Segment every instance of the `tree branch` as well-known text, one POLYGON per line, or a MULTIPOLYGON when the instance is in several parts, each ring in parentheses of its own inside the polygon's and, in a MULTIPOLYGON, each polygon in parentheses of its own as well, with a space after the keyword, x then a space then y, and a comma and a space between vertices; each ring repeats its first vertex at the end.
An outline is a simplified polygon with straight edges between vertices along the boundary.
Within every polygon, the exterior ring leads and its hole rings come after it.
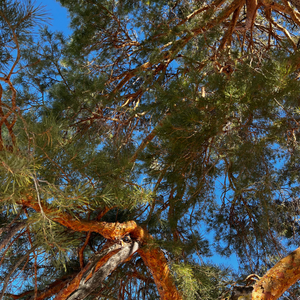
MULTIPOLYGON (((11 239, 16 233, 24 228, 27 224, 27 222, 25 221, 23 221, 12 227, 6 228, 7 234, 7 236, 5 238, 1 240, 0 245, 0 250, 4 248, 11 239)), ((0 229, 0 235, 2 231, 0 229)))
POLYGON ((107 276, 117 268, 119 264, 123 262, 135 252, 136 252, 139 246, 137 242, 133 242, 131 243, 126 243, 124 247, 122 247, 117 253, 112 255, 101 267, 99 267, 97 271, 92 270, 93 272, 90 278, 86 279, 84 275, 80 282, 80 283, 76 291, 65 299, 70 300, 79 300, 83 299, 87 296, 93 291, 98 288, 107 276))
MULTIPOLYGON (((142 244, 146 245, 149 241, 153 241, 153 237, 145 230, 141 227, 137 225, 135 221, 130 221, 123 223, 112 223, 93 221, 86 221, 72 218, 69 214, 58 212, 58 210, 50 208, 43 204, 43 211, 52 220, 59 223, 64 226, 79 232, 85 231, 87 232, 92 231, 100 234, 107 239, 112 240, 120 239, 126 235, 130 235, 133 240, 138 241, 142 244)), ((156 246, 144 247, 138 250, 138 252, 142 258, 145 264, 150 270, 152 274, 159 293, 162 300, 166 300, 170 299, 175 300, 180 300, 182 299, 176 287, 172 278, 166 258, 160 248, 156 246)), ((27 196, 26 200, 22 199, 22 204, 25 206, 30 207, 37 211, 41 211, 38 203, 34 201, 32 196, 27 196)), ((68 285, 69 291, 73 292, 75 286, 78 286, 83 274, 87 271, 91 264, 87 264, 84 268, 73 281, 74 286, 68 285)), ((105 262, 110 258, 108 254, 99 263, 99 268, 103 262, 105 262)), ((69 298, 55 298, 55 300, 67 299, 69 298)), ((115 255, 112 251, 109 255, 115 255)))
POLYGON ((282 259, 263 276, 260 280, 255 283, 252 295, 252 299, 267 300, 273 300, 277 299, 291 286, 297 282, 300 278, 300 247, 294 251, 284 258, 282 259))
POLYGON ((1 300, 2 300, 4 295, 10 279, 12 275, 17 269, 25 259, 27 259, 30 254, 36 249, 34 247, 28 251, 24 256, 22 256, 12 268, 10 272, 7 275, 4 280, 2 294, 1 292, 0 299, 1 300))

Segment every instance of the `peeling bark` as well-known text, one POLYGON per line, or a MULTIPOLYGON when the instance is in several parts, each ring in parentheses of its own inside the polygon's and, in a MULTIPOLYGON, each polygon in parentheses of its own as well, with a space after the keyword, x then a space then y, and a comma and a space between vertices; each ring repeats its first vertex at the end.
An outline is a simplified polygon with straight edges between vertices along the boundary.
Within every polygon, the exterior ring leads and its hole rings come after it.
POLYGON ((67 300, 81 300, 90 295, 92 291, 99 287, 106 277, 131 255, 138 250, 139 246, 137 242, 131 242, 133 243, 128 243, 123 247, 115 254, 105 263, 96 271, 91 274, 89 272, 88 277, 91 276, 91 277, 87 279, 84 275, 81 280, 78 289, 67 298, 67 300))
POLYGON ((178 300, 182 299, 175 285, 171 276, 169 267, 166 259, 163 253, 159 248, 155 247, 141 249, 138 251, 145 264, 150 270, 161 298, 161 300, 167 300, 171 299, 174 300, 178 300))
POLYGON ((264 275, 260 280, 255 283, 252 295, 252 300, 273 300, 277 299, 291 286, 297 282, 300 278, 300 247, 281 260, 264 275))
MULTIPOLYGON (((93 221, 86 221, 72 218, 69 214, 58 212, 58 210, 43 205, 42 209, 45 214, 54 221, 59 223, 62 225, 79 232, 88 232, 92 231, 100 234, 109 240, 119 240, 126 235, 130 235, 132 240, 139 242, 145 246, 150 241, 154 238, 145 230, 133 221, 129 221, 124 223, 112 223, 93 221)), ((142 258, 145 264, 150 270, 151 274, 152 274, 159 293, 162 300, 172 299, 175 300, 180 300, 182 299, 176 287, 172 277, 165 257, 162 251, 157 247, 142 247, 138 252, 142 258)), ((54 299, 56 300, 69 299, 65 296, 70 296, 78 287, 84 275, 92 265, 88 264, 85 267, 68 286, 64 291, 65 295, 63 297, 62 292, 54 299)), ((22 200, 22 205, 32 208, 37 211, 41 210, 39 205, 31 196, 27 196, 27 200, 22 200)), ((98 262, 97 269, 101 268, 116 252, 111 251, 104 256, 98 262)), ((114 251, 120 251, 115 248, 114 251)))
MULTIPOLYGON (((134 221, 130 221, 123 223, 113 223, 94 221, 88 221, 77 219, 75 219, 70 215, 66 213, 62 213, 55 209, 47 207, 45 204, 42 208, 45 214, 53 221, 58 223, 66 227, 78 232, 96 232, 102 235, 106 239, 114 240, 120 239, 126 235, 131 233, 135 236, 140 236, 142 239, 144 235, 142 232, 143 231, 134 221)), ((41 211, 39 204, 33 200, 32 196, 28 196, 27 200, 22 200, 22 205, 29 207, 37 211, 41 211)))
POLYGON ((63 300, 68 299, 69 296, 78 289, 81 283, 82 282, 87 281, 93 274, 93 272, 97 272, 110 258, 120 250, 121 246, 121 244, 119 244, 115 243, 115 244, 108 246, 107 246, 100 252, 94 255, 90 261, 88 263, 75 277, 68 285, 65 289, 61 290, 61 291, 55 298, 55 300, 63 300))

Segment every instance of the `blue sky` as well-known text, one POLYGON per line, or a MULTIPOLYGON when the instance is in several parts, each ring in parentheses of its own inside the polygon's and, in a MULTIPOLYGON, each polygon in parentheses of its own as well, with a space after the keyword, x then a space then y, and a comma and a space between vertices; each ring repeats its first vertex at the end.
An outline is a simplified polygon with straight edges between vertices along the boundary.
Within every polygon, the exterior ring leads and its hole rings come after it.
POLYGON ((68 27, 70 22, 67 9, 61 6, 60 3, 54 0, 44 0, 42 1, 36 1, 37 6, 38 5, 45 6, 45 8, 51 20, 49 20, 49 28, 53 31, 61 31, 67 35, 69 35, 71 32, 70 28, 68 27))
MULTIPOLYGON (((54 0, 44 0, 40 2, 37 0, 36 4, 40 4, 45 7, 48 13, 51 18, 49 25, 50 31, 62 31, 66 35, 72 34, 69 26, 70 20, 68 16, 68 12, 67 9, 61 6, 60 3, 54 0)), ((238 267, 237 257, 233 254, 230 258, 222 257, 218 256, 220 255, 215 255, 207 259, 203 260, 209 262, 216 264, 222 264, 225 266, 229 266, 237 271, 238 267)), ((205 228, 203 234, 209 239, 210 243, 213 243, 213 234, 205 232, 205 228)))

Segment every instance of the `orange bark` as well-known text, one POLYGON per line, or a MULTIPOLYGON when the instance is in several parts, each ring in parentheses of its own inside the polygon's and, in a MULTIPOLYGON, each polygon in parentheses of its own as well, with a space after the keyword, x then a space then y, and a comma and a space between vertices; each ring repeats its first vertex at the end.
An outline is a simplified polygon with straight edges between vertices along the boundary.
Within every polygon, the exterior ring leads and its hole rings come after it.
POLYGON ((44 299, 52 296, 59 292, 68 282, 69 281, 63 281, 56 284, 56 285, 48 289, 43 292, 40 293, 36 298, 36 300, 42 300, 44 299))
POLYGON ((82 246, 78 252, 79 259, 81 270, 84 266, 84 259, 83 254, 86 247, 89 241, 91 234, 91 232, 88 232, 86 239, 83 246, 82 246))
MULTIPOLYGON (((131 233, 137 230, 137 234, 143 235, 138 228, 137 224, 133 221, 129 221, 124 223, 111 223, 95 221, 87 221, 83 220, 75 219, 70 215, 66 213, 62 213, 55 209, 43 205, 43 212, 54 221, 59 223, 64 226, 78 232, 90 232, 88 231, 96 232, 102 235, 104 238, 112 240, 115 239, 119 239, 123 237, 127 234, 131 233)), ((33 200, 32 196, 28 196, 27 199, 22 201, 22 203, 24 206, 32 208, 37 211, 41 211, 39 204, 33 200)))
MULTIPOLYGON (((238 20, 240 11, 242 7, 242 5, 241 5, 234 11, 230 26, 229 27, 226 33, 223 37, 221 41, 220 45, 218 49, 218 51, 220 51, 224 49, 227 42, 231 37, 234 30, 236 24, 238 20)), ((230 42, 229 45, 230 47, 230 42)), ((205 93, 204 94, 205 96, 205 93)))
POLYGON ((19 295, 7 294, 8 296, 14 299, 18 299, 25 296, 32 294, 33 294, 33 291, 27 291, 19 295))
MULTIPOLYGON (((59 223, 62 225, 75 231, 96 232, 100 234, 105 238, 109 240, 120 239, 129 233, 132 239, 140 241, 140 243, 146 245, 148 240, 153 240, 152 236, 145 230, 133 221, 129 221, 124 223, 112 223, 93 221, 88 221, 75 219, 70 215, 66 213, 58 212, 58 210, 42 205, 43 213, 45 214, 54 221, 59 223)), ((159 293, 162 300, 167 300, 169 299, 178 300, 182 299, 174 283, 165 257, 162 251, 158 247, 144 248, 137 250, 144 262, 152 274, 159 293)), ((86 272, 90 265, 88 263, 65 290, 56 296, 55 300, 65 299, 77 288, 84 273, 86 272)), ((23 199, 22 203, 24 206, 32 208, 37 211, 41 211, 40 205, 34 200, 32 196, 27 196, 27 200, 23 199)), ((97 268, 99 268, 116 252, 112 251, 97 263, 97 268)))
POLYGON ((291 286, 297 282, 300 278, 300 247, 281 260, 263 276, 260 280, 255 283, 252 295, 252 300, 273 300, 277 299, 291 286))
POLYGON ((182 299, 173 282, 167 262, 167 261, 162 251, 158 247, 139 249, 138 252, 145 264, 150 270, 157 288, 162 300, 178 300, 182 299))
POLYGON ((90 269, 91 265, 91 262, 86 265, 77 275, 69 284, 65 289, 61 290, 61 292, 53 299, 56 300, 64 300, 68 298, 79 286, 83 276, 87 274, 86 273, 86 272, 90 272, 87 277, 86 275, 85 282, 86 281, 91 277, 94 272, 95 272, 109 260, 109 258, 119 251, 120 245, 117 249, 110 252, 99 260, 96 264, 92 269, 90 269))
MULTIPOLYGON (((46 298, 50 297, 55 294, 59 292, 69 281, 69 279, 72 277, 69 275, 65 277, 61 279, 59 279, 48 286, 48 289, 43 291, 39 291, 37 297, 34 299, 37 300, 42 300, 46 298), (64 278, 66 278, 68 279, 64 279, 64 278)), ((35 291, 31 290, 18 295, 8 294, 9 296, 10 297, 16 300, 28 295, 33 295, 35 291)))
POLYGON ((256 17, 257 9, 257 0, 246 0, 247 11, 246 20, 246 30, 248 30, 252 29, 255 17, 256 17))

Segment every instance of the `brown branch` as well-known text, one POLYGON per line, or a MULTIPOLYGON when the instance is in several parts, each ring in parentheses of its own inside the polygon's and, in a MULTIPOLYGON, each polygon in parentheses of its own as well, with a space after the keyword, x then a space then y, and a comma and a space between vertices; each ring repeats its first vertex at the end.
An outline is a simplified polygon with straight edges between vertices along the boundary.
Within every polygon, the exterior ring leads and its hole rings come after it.
POLYGON ((212 20, 208 22, 206 26, 202 28, 197 27, 191 30, 193 31, 195 35, 196 34, 202 33, 218 25, 224 20, 230 16, 240 5, 243 0, 233 0, 231 4, 227 6, 224 10, 219 13, 219 15, 212 20))
MULTIPOLYGON (((2 102, 3 88, 1 84, 0 85, 0 117, 3 117, 4 115, 4 113, 2 109, 2 102)), ((4 147, 2 133, 2 126, 0 126, 0 151, 2 151, 4 147)))
MULTIPOLYGON (((74 275, 66 275, 50 284, 45 290, 39 292, 37 296, 36 300, 42 300, 46 298, 50 297, 56 294, 60 291, 61 291, 63 287, 67 284, 74 275)), ((32 290, 30 290, 17 295, 11 294, 5 294, 12 298, 16 300, 23 297, 29 295, 31 295, 35 292, 32 290)))
MULTIPOLYGON (((28 225, 26 221, 22 221, 24 222, 21 222, 12 227, 6 228, 8 232, 5 238, 1 240, 0 245, 0 250, 4 248, 11 239, 17 232, 21 230, 28 225)), ((0 233, 1 235, 1 231, 0 233)))
POLYGON ((131 157, 130 162, 131 163, 135 162, 136 159, 139 153, 146 148, 146 147, 153 139, 156 135, 157 131, 157 127, 155 127, 147 136, 142 142, 138 148, 135 152, 133 156, 131 157))
POLYGON ((149 268, 154 280, 161 298, 161 300, 178 300, 182 299, 174 284, 170 271, 167 261, 162 251, 157 247, 152 247, 148 248, 143 248, 137 251, 143 260, 146 266, 149 268))
MULTIPOLYGON (((240 11, 244 3, 243 1, 240 6, 235 10, 233 14, 231 23, 226 33, 223 37, 220 43, 218 50, 219 51, 223 50, 228 40, 232 34, 233 32, 238 19, 240 11)), ((202 98, 204 93, 204 98, 205 96, 205 89, 203 94, 202 92, 202 98)))
POLYGON ((0 266, 1 266, 6 257, 6 253, 8 252, 10 248, 14 243, 16 241, 23 235, 24 235, 24 232, 22 232, 18 234, 10 243, 7 247, 4 252, 0 253, 2 254, 2 257, 0 261, 0 266))
POLYGON ((246 30, 252 30, 253 24, 256 16, 257 10, 257 0, 246 0, 247 13, 246 14, 246 30))
POLYGON ((111 94, 113 95, 117 93, 131 78, 135 76, 138 71, 143 71, 151 67, 153 65, 149 62, 147 62, 133 70, 123 73, 123 75, 120 75, 120 79, 124 77, 123 81, 122 79, 121 81, 112 92, 111 94))
MULTIPOLYGON (((16 143, 16 138, 14 133, 12 129, 14 125, 16 122, 16 117, 15 115, 11 123, 9 123, 8 118, 17 110, 16 101, 17 92, 13 85, 8 76, 4 78, 2 77, 1 76, 0 80, 6 82, 4 83, 8 84, 10 89, 12 93, 11 102, 12 107, 10 107, 4 103, 2 101, 2 94, 3 90, 1 85, 0 88, 0 118, 1 116, 0 125, 0 129, 1 129, 3 122, 7 128, 12 141, 12 144, 15 145, 16 143), (8 111, 4 116, 4 113, 2 107, 3 106, 8 109, 8 111)), ((3 143, 2 134, 0 130, 1 136, 0 139, 1 146, 0 144, 0 150, 2 150, 4 146, 3 143)))
POLYGON ((43 151, 45 150, 41 147, 38 147, 45 155, 50 161, 51 162, 65 175, 65 178, 68 182, 69 184, 71 181, 69 177, 64 171, 60 165, 50 158, 46 151, 43 151))
POLYGON ((300 13, 297 12, 292 9, 289 4, 287 0, 283 0, 283 2, 285 5, 285 6, 275 2, 270 2, 270 4, 267 0, 263 0, 262 2, 264 6, 269 7, 274 10, 280 12, 290 15, 293 21, 300 26, 300 13))
MULTIPOLYGON (((224 20, 230 16, 241 4, 241 0, 235 0, 222 10, 215 18, 210 21, 203 27, 198 26, 191 30, 191 32, 182 38, 173 43, 171 48, 162 55, 163 61, 168 60, 169 64, 171 61, 171 57, 174 57, 191 39, 199 34, 203 33, 216 26, 220 24, 224 20)), ((108 93, 107 96, 113 96, 120 91, 129 80, 135 76, 138 72, 147 70, 153 66, 153 63, 147 62, 132 70, 124 72, 124 73, 116 77, 108 82, 109 83, 115 80, 121 80, 109 95, 108 93)), ((217 0, 214 4, 215 8, 220 6, 223 2, 223 0, 217 0)), ((157 73, 157 68, 152 71, 157 73)), ((161 66, 163 67, 164 65, 162 62, 161 66)), ((189 17, 192 18, 193 16, 189 17)))
POLYGON ((33 291, 31 290, 29 291, 27 291, 22 293, 18 295, 10 294, 11 293, 6 293, 5 295, 10 297, 14 299, 18 299, 25 296, 33 294, 33 291))
MULTIPOLYGON (((43 206, 43 211, 52 221, 57 222, 66 227, 78 232, 87 232, 92 231, 101 234, 104 238, 109 239, 119 239, 123 237, 127 234, 132 233, 137 230, 137 225, 135 221, 130 221, 123 223, 111 223, 94 221, 90 221, 75 219, 70 215, 66 213, 62 213, 55 209, 50 208, 44 205, 43 206)), ((22 201, 22 204, 25 206, 30 207, 39 212, 40 208, 38 202, 34 202, 32 197, 28 195, 27 199, 22 201)))
MULTIPOLYGON (((292 17, 293 21, 299 25, 300 25, 300 14, 295 11, 290 5, 290 3, 286 0, 282 0, 285 5, 286 8, 289 15, 292 17)), ((290 1, 294 4, 295 6, 294 2, 295 1, 290 1)))
POLYGON ((35 250, 35 248, 31 248, 26 254, 21 257, 11 269, 9 273, 6 276, 3 283, 3 287, 2 292, 0 296, 0 300, 2 300, 4 295, 10 279, 13 274, 22 263, 24 260, 28 258, 31 253, 35 250))
MULTIPOLYGON (((37 286, 37 256, 36 251, 33 252, 34 258, 34 280, 35 284, 34 293, 34 300, 38 299, 37 298, 38 287, 37 286)), ((32 241, 30 232, 28 227, 27 226, 26 230, 28 237, 29 242, 32 248, 33 246, 34 248, 32 241)), ((28 220, 28 213, 26 207, 24 210, 27 218, 28 220)))
POLYGON ((46 298, 48 298, 56 294, 62 290, 69 282, 69 279, 62 281, 61 278, 50 285, 49 288, 44 291, 40 292, 36 298, 36 300, 42 300, 46 298))
POLYGON ((226 0, 217 0, 209 5, 202 7, 196 10, 186 17, 186 18, 176 25, 176 27, 181 25, 189 21, 194 17, 204 11, 209 9, 213 9, 215 10, 222 5, 225 1, 226 0))
MULTIPOLYGON (((87 232, 92 231, 100 234, 107 239, 112 240, 120 239, 126 235, 130 235, 132 239, 140 242, 145 245, 150 241, 154 241, 152 237, 148 232, 141 227, 137 225, 135 221, 130 221, 123 223, 112 223, 93 221, 86 221, 72 218, 69 214, 60 212, 57 210, 43 205, 43 210, 46 215, 54 221, 59 223, 64 226, 73 230, 81 232, 85 231, 87 232)), ((173 280, 165 257, 160 248, 154 246, 150 248, 145 247, 139 250, 138 251, 144 261, 145 265, 148 266, 152 274, 162 300, 166 300, 171 299, 178 300, 182 299, 178 292, 173 280)), ((22 205, 32 208, 37 211, 41 211, 39 205, 31 196, 27 196, 26 200, 22 199, 22 205)), ((88 264, 78 275, 77 280, 74 279, 74 286, 78 285, 83 275, 83 272, 87 270, 90 265, 88 264)), ((110 255, 106 255, 103 259, 100 264, 108 259, 110 255)), ((65 298, 58 298, 55 300, 62 299, 67 299, 65 298)))
POLYGON ((80 249, 78 253, 79 257, 79 259, 81 270, 84 266, 84 259, 83 254, 84 250, 86 247, 89 241, 91 234, 91 232, 87 232, 89 233, 87 234, 86 239, 83 245, 80 249))
POLYGON ((106 207, 98 213, 96 220, 99 221, 100 221, 105 214, 109 211, 116 207, 117 206, 114 206, 110 207, 106 207))
POLYGON ((68 285, 65 289, 61 290, 59 294, 55 297, 55 300, 60 300, 67 299, 73 292, 77 290, 79 286, 81 281, 83 278, 86 280, 88 279, 85 277, 91 276, 93 272, 95 272, 108 261, 110 257, 114 255, 119 250, 121 246, 114 243, 113 247, 110 247, 106 248, 106 252, 104 253, 99 253, 94 256, 89 262, 75 277, 68 285))
POLYGON ((167 113, 155 128, 144 138, 142 142, 129 161, 131 163, 135 162, 139 153, 144 150, 149 143, 153 140, 156 135, 159 128, 163 123, 166 118, 169 114, 167 113))
POLYGON ((75 291, 79 288, 80 284, 84 283, 90 279, 93 275, 96 272, 115 254, 120 250, 121 246, 121 244, 117 244, 117 243, 114 244, 109 246, 108 242, 104 247, 101 252, 96 254, 89 262, 76 276, 68 285, 65 289, 61 290, 61 291, 55 298, 55 300, 63 300, 68 299, 69 296, 75 291))
POLYGON ((123 48, 128 46, 132 47, 130 46, 140 46, 140 43, 136 41, 131 41, 129 42, 124 42, 123 44, 119 45, 115 45, 115 48, 119 48, 117 49, 123 48))
POLYGON ((252 299, 267 300, 273 300, 277 299, 291 286, 297 282, 300 278, 300 247, 287 256, 279 261, 276 265, 269 270, 260 280, 255 283, 252 295, 252 299))
POLYGON ((18 39, 15 31, 13 27, 3 12, 4 11, 0 11, 0 14, 5 21, 8 25, 8 26, 12 32, 12 39, 14 42, 16 46, 17 52, 17 56, 13 64, 9 73, 6 77, 6 78, 8 81, 13 73, 13 72, 21 57, 21 56, 18 39))
POLYGON ((55 300, 59 299, 76 300, 80 300, 84 299, 89 295, 97 288, 98 288, 106 277, 110 274, 123 262, 135 252, 139 247, 138 243, 133 241, 133 242, 122 245, 117 245, 115 243, 112 247, 119 250, 109 250, 108 255, 104 253, 104 257, 102 253, 100 253, 100 261, 104 258, 109 257, 103 264, 103 262, 94 267, 92 263, 88 271, 83 275, 77 288, 71 295, 66 298, 64 297, 60 298, 56 297, 55 300))
POLYGON ((13 224, 15 224, 19 217, 21 213, 21 209, 18 213, 10 223, 5 226, 0 228, 0 235, 4 232, 6 232, 10 230, 13 226, 13 224))
POLYGON ((296 44, 291 37, 289 32, 282 26, 280 25, 276 22, 270 17, 269 18, 266 16, 270 23, 274 25, 280 29, 285 35, 295 51, 297 50, 297 46, 296 44))

